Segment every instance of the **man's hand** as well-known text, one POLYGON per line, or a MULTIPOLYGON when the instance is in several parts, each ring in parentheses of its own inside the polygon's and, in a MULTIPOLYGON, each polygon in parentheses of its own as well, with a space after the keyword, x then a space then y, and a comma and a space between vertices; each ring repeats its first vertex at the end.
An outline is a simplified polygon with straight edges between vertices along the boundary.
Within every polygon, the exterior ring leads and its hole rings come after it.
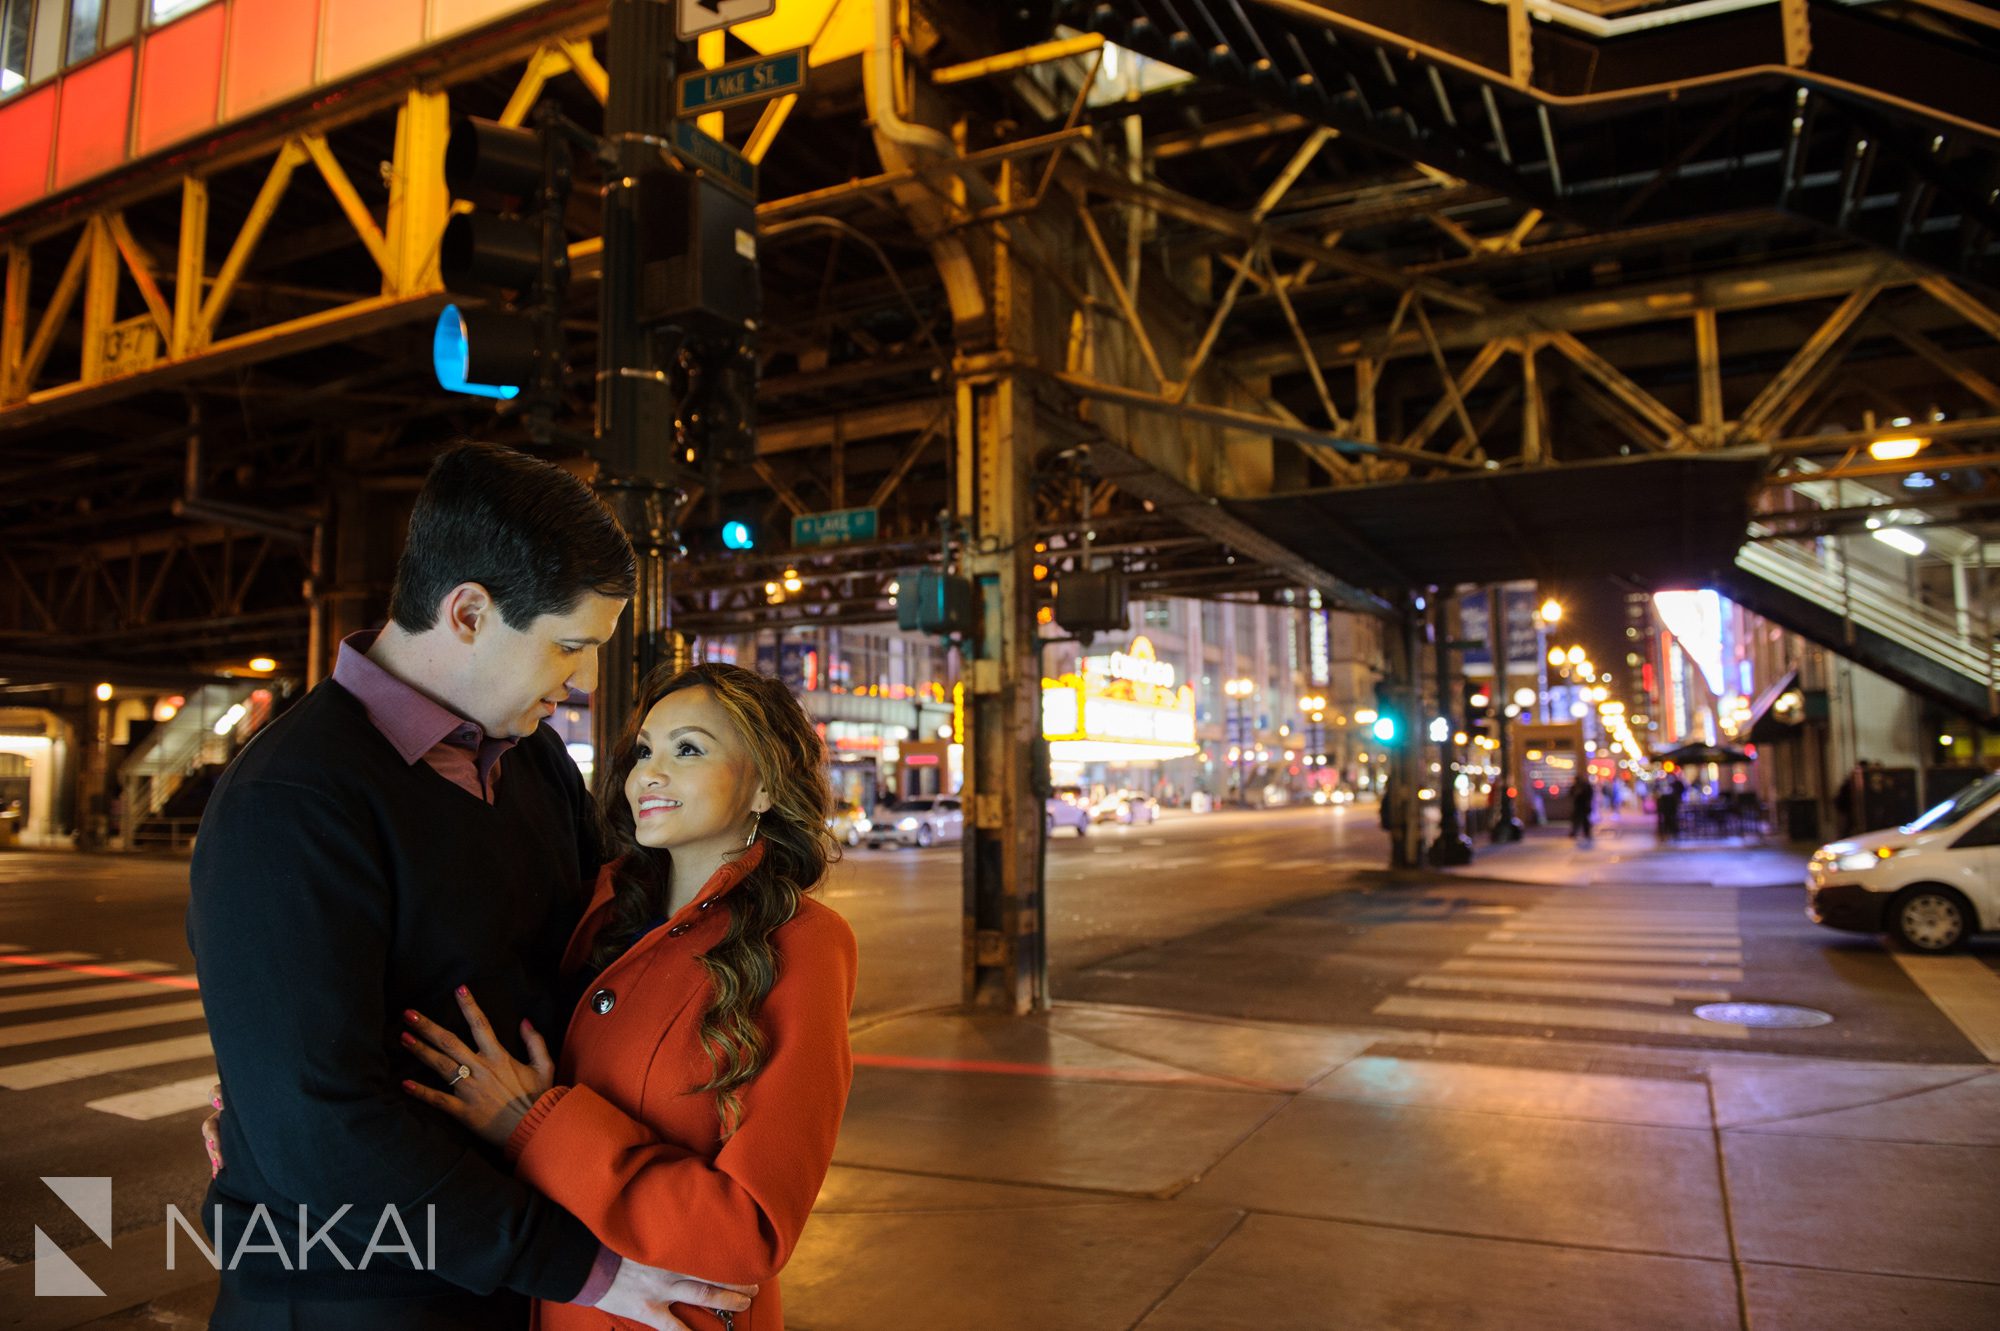
POLYGON ((202 1121, 201 1133, 211 1165, 211 1179, 216 1178, 224 1164, 220 1153, 219 1134, 220 1117, 223 1111, 222 1086, 218 1081, 212 1088, 211 1102, 214 1112, 202 1121))
POLYGON ((759 1288, 755 1285, 732 1285, 707 1281, 685 1274, 652 1267, 627 1259, 622 1262, 610 1288, 595 1306, 600 1310, 665 1331, 688 1331, 687 1326, 671 1313, 668 1304, 679 1303, 733 1313, 747 1310, 759 1288))

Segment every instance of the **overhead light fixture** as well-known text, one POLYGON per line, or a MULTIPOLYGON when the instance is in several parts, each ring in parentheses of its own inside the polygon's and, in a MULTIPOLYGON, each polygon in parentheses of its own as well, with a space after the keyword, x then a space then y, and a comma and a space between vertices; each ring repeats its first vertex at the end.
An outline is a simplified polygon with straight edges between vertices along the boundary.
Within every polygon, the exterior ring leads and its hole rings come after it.
POLYGON ((267 673, 274 671, 277 667, 277 662, 272 658, 260 656, 252 659, 247 663, 250 670, 254 672, 267 673))
POLYGON ((1924 554, 1927 548, 1925 541, 1914 533, 1904 528, 1891 526, 1874 528, 1870 533, 1874 538, 1908 556, 1915 557, 1924 554))
POLYGON ((1899 436, 1875 440, 1870 443, 1868 450, 1872 458, 1881 461, 1894 461, 1912 458, 1927 445, 1928 440, 1913 436, 1899 436))

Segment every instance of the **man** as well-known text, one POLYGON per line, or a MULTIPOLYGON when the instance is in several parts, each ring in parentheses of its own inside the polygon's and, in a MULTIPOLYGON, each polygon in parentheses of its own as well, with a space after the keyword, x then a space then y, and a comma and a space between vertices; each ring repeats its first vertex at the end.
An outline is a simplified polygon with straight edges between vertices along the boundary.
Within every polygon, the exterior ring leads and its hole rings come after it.
POLYGON ((501 1032, 529 1023, 553 1041, 566 1027, 555 967, 599 866, 595 814, 578 772, 546 720, 575 691, 595 688, 598 653, 634 590, 634 554, 616 523, 582 483, 558 468, 503 448, 470 444, 440 456, 415 504, 385 630, 348 637, 331 676, 247 746, 224 775, 207 809, 194 858, 188 928, 227 1107, 216 1127, 222 1164, 203 1207, 223 1269, 213 1327, 397 1331, 527 1327, 529 1298, 586 1303, 663 1328, 676 1327, 667 1300, 733 1310, 748 1306, 740 1292, 618 1259, 569 1214, 515 1181, 500 1160, 400 1087, 429 1074, 397 1044, 406 1009, 457 1021, 453 989, 468 985, 501 1032))

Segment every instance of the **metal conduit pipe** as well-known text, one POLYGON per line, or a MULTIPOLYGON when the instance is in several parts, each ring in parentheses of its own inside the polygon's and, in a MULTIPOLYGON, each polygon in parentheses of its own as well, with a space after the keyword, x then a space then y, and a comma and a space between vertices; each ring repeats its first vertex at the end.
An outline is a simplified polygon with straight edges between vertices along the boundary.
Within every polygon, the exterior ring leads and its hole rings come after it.
MULTIPOLYGON (((941 131, 906 120, 896 104, 894 0, 873 0, 874 41, 864 56, 864 88, 866 112, 885 172, 912 171, 920 174, 927 161, 957 159, 957 148, 941 131)), ((894 187, 892 193, 920 236, 925 238, 940 272, 955 325, 961 329, 983 325, 991 315, 971 256, 951 229, 954 222, 938 193, 920 177, 894 187)), ((977 176, 966 176, 968 188, 976 193, 985 191, 977 176)))

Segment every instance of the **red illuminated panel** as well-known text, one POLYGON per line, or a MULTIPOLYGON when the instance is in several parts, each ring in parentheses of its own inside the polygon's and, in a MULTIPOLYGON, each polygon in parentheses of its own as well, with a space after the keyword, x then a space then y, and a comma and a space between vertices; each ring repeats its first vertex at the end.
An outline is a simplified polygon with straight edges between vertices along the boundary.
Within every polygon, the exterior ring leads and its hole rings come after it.
POLYGON ((230 23, 224 93, 224 116, 233 118, 308 90, 313 81, 320 6, 317 0, 235 0, 228 8, 230 23))
POLYGON ((0 143, 7 146, 0 153, 0 215, 39 199, 47 192, 49 163, 54 140, 57 87, 53 85, 0 104, 0 143))
POLYGON ((125 162, 131 108, 134 47, 128 44, 66 75, 62 84, 62 99, 56 134, 56 184, 59 189, 113 168, 125 162))
POLYGON ((407 0, 324 0, 326 14, 319 75, 322 82, 332 81, 418 46, 423 37, 424 5, 407 0))
POLYGON ((211 5, 149 35, 143 47, 136 124, 136 150, 143 154, 214 125, 217 115, 227 6, 211 5))

